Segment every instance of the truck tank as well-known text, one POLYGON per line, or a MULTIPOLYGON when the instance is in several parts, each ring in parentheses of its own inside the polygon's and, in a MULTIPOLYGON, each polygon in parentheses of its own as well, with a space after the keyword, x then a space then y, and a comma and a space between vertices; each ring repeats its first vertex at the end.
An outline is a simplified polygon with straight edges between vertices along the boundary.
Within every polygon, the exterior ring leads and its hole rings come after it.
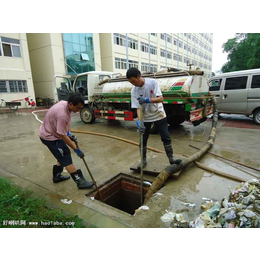
MULTIPOLYGON (((183 76, 175 76, 169 77, 169 74, 161 75, 159 77, 153 76, 153 75, 148 78, 153 78, 157 80, 162 93, 163 92, 169 94, 176 95, 183 94, 186 96, 198 96, 203 95, 208 93, 209 89, 207 78, 204 76, 197 75, 189 76, 191 75, 183 76)), ((117 80, 115 81, 111 80, 111 82, 105 83, 102 91, 105 96, 111 96, 120 94, 123 95, 130 95, 133 85, 126 80, 127 79, 122 79, 122 81, 117 80)))

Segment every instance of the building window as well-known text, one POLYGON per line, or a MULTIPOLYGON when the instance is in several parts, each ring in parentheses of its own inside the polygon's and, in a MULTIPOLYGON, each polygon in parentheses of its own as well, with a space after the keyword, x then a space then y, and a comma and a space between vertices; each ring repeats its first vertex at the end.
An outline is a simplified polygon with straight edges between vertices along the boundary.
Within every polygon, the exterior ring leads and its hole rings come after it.
POLYGON ((0 93, 15 93, 24 92, 28 92, 27 82, 25 81, 18 80, 14 80, 12 81, 0 81, 0 93))
POLYGON ((138 47, 138 41, 128 37, 128 47, 134 49, 136 49, 137 51, 138 47))
POLYGON ((167 34, 167 42, 172 43, 172 36, 171 36, 167 34))
POLYGON ((138 69, 138 62, 136 61, 129 60, 129 68, 132 68, 133 67, 138 69))
POLYGON ((150 53, 154 55, 157 55, 157 47, 150 45, 150 53))
POLYGON ((67 74, 74 75, 75 75, 75 71, 77 74, 90 71, 94 71, 95 69, 94 49, 93 42, 93 37, 92 33, 63 33, 63 43, 66 62, 68 64, 67 69, 67 74))
POLYGON ((142 61, 141 66, 141 71, 144 72, 148 72, 149 70, 149 64, 147 63, 143 63, 142 61))
POLYGON ((161 57, 166 57, 166 51, 162 49, 160 49, 160 53, 161 57))
POLYGON ((177 61, 183 62, 182 61, 182 56, 175 53, 174 54, 173 59, 177 61))
POLYGON ((148 54, 149 50, 149 45, 143 42, 141 42, 141 51, 143 52, 147 52, 148 54))
POLYGON ((183 44, 180 40, 179 43, 178 43, 180 48, 183 48, 183 44))
POLYGON ((191 39, 191 34, 189 33, 184 33, 184 37, 185 36, 190 39, 191 39))
POLYGON ((115 67, 118 69, 127 69, 127 63, 126 59, 115 58, 115 67))
POLYGON ((196 56, 197 55, 197 51, 194 47, 192 50, 192 54, 193 52, 196 56))
POLYGON ((189 64, 190 64, 190 61, 188 57, 184 57, 184 63, 189 64))
POLYGON ((122 35, 118 34, 115 33, 114 36, 114 43, 121 46, 126 46, 126 37, 122 35))
POLYGON ((157 65, 151 64, 150 67, 150 71, 153 73, 157 72, 157 65))
POLYGON ((172 53, 167 51, 167 57, 168 59, 172 59, 172 53))
POLYGON ((14 57, 21 57, 20 40, 9 38, 4 37, 0 37, 0 54, 1 56, 14 57))
POLYGON ((150 34, 156 37, 157 35, 157 33, 152 33, 150 34))
POLYGON ((7 86, 6 81, 0 81, 0 93, 9 92, 7 90, 7 86))
POLYGON ((141 71, 144 72, 150 72, 154 73, 157 72, 157 65, 151 64, 150 65, 150 70, 149 67, 149 63, 143 63, 142 61, 141 66, 141 71))
POLYGON ((162 40, 166 40, 166 36, 164 32, 163 34, 160 34, 160 36, 162 40))

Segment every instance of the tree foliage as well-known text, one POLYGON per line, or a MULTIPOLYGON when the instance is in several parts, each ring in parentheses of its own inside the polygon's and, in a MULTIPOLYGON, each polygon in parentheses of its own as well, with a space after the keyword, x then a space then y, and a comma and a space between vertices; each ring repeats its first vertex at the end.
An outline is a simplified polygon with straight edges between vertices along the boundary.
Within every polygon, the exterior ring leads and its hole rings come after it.
POLYGON ((260 33, 237 33, 235 38, 230 39, 222 45, 223 51, 224 52, 228 53, 228 62, 224 64, 221 68, 222 72, 226 72, 244 70, 260 68, 260 33))

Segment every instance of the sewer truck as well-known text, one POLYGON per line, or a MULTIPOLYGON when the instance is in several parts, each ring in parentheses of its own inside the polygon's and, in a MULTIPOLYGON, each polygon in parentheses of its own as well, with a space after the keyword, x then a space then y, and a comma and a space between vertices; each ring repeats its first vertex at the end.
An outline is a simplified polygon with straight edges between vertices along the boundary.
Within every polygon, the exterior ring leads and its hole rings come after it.
MULTIPOLYGON (((55 87, 59 100, 67 100, 70 93, 80 93, 84 98, 85 105, 80 113, 81 120, 87 124, 93 123, 97 118, 101 118, 109 120, 116 120, 133 121, 137 116, 136 109, 131 109, 131 90, 133 86, 127 79, 120 74, 111 72, 99 71, 93 71, 76 75, 76 77, 72 80, 64 76, 54 76, 55 87)), ((162 72, 141 74, 143 78, 153 78, 157 80, 164 99, 163 103, 169 125, 176 126, 186 121, 191 122, 195 127, 206 120, 208 115, 213 114, 213 109, 208 81, 203 72, 199 70, 175 71, 166 70, 162 72)), ((151 133, 158 132, 154 124, 151 128, 151 133)))

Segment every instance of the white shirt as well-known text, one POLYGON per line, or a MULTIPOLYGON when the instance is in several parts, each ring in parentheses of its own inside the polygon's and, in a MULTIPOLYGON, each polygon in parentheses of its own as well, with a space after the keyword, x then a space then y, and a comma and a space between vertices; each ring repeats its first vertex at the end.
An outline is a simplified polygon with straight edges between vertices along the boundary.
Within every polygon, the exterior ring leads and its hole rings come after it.
MULTIPOLYGON (((154 79, 148 78, 144 78, 145 82, 143 86, 142 87, 138 87, 134 86, 131 91, 131 107, 134 108, 140 108, 140 105, 137 99, 138 98, 142 96, 143 97, 155 98, 162 95, 158 82, 154 79)), ((166 114, 164 110, 163 105, 162 103, 144 103, 144 122, 154 122, 162 119, 166 117, 166 114)))

